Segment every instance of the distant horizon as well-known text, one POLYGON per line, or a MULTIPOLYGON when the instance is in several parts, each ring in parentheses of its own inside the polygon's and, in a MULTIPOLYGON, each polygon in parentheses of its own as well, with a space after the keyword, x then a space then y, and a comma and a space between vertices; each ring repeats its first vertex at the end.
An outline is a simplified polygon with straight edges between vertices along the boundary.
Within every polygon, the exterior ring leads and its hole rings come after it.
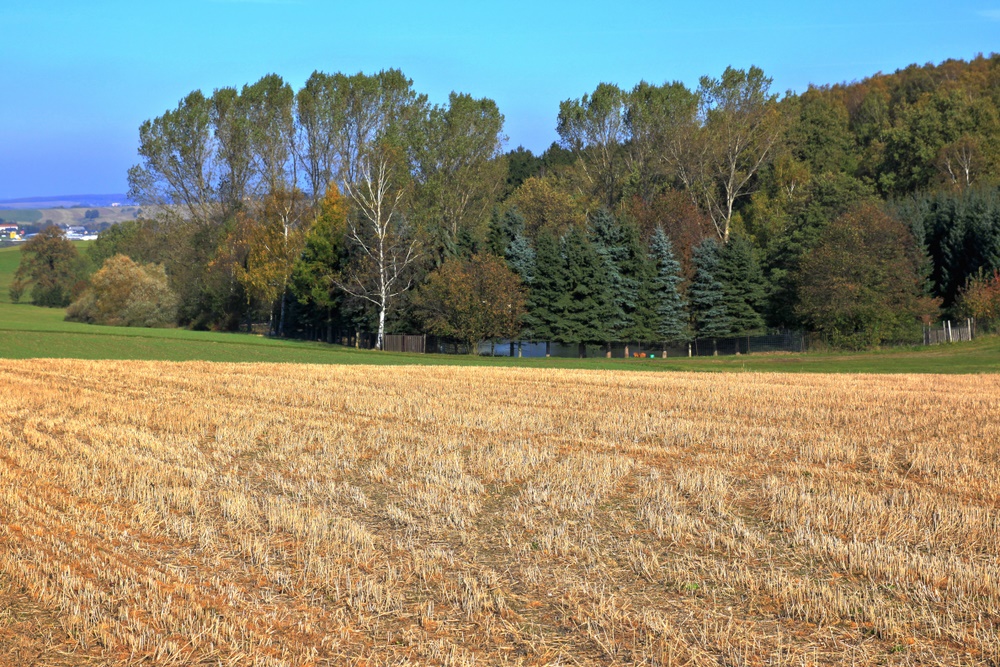
POLYGON ((13 197, 0 199, 0 204, 37 201, 56 200, 64 200, 83 199, 89 197, 119 197, 127 199, 127 195, 123 193, 108 192, 102 193, 93 192, 84 194, 60 194, 27 196, 13 197))
POLYGON ((118 0, 100 0, 84 5, 66 0, 39 0, 29 5, 0 7, 0 21, 9 31, 0 45, 0 90, 15 91, 0 108, 0 199, 53 197, 62 192, 119 192, 127 190, 127 169, 137 163, 138 126, 174 107, 188 92, 248 84, 273 71, 298 89, 314 70, 351 73, 399 68, 432 103, 445 103, 451 90, 494 100, 505 117, 506 151, 521 145, 538 155, 554 141, 559 102, 591 92, 602 81, 630 88, 639 82, 679 81, 694 89, 701 75, 719 76, 726 67, 759 66, 774 81, 773 92, 804 92, 808 87, 845 84, 912 65, 971 58, 1000 49, 1000 0, 958 0, 945 6, 931 0, 872 2, 849 0, 831 7, 769 1, 750 6, 731 0, 700 6, 642 0, 627 0, 612 11, 593 0, 542 3, 513 0, 502 7, 434 2, 415 4, 391 0, 380 3, 377 22, 365 6, 307 0, 182 0, 136 4, 118 0))

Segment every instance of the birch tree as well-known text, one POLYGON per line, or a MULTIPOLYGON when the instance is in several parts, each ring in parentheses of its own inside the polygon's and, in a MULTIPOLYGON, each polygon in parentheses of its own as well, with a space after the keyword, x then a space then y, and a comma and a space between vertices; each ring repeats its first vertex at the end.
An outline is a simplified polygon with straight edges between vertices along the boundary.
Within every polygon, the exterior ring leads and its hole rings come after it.
POLYGON ((770 93, 771 78, 766 77, 760 68, 752 67, 747 71, 727 67, 720 79, 702 77, 699 89, 702 127, 694 145, 699 158, 691 163, 692 167, 678 173, 681 179, 710 217, 720 240, 725 244, 729 241, 733 214, 738 199, 750 194, 755 176, 768 161, 782 132, 781 118, 776 106, 777 95, 770 93))
POLYGON ((420 257, 420 249, 403 216, 402 205, 406 192, 402 185, 403 175, 395 173, 392 157, 386 151, 361 161, 360 176, 358 182, 345 184, 345 188, 357 211, 348 224, 348 243, 356 249, 354 265, 336 282, 342 290, 375 306, 378 318, 376 348, 382 350, 387 312, 397 298, 413 286, 411 269, 420 257))

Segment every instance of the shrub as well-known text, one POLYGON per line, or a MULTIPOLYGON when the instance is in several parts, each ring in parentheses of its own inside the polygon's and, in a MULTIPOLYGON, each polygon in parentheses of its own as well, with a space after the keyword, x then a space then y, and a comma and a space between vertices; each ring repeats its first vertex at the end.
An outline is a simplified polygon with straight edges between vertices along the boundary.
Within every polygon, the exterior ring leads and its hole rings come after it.
POLYGON ((959 315, 976 318, 985 329, 994 328, 1000 321, 1000 271, 995 270, 992 274, 987 274, 981 270, 976 275, 968 279, 965 286, 959 294, 957 309, 959 315))
POLYGON ((92 277, 89 289, 67 309, 67 319, 91 323, 120 326, 160 327, 174 325, 177 315, 178 299, 168 286, 167 276, 162 265, 151 264, 141 265, 124 255, 119 254, 107 259, 101 269, 92 277))

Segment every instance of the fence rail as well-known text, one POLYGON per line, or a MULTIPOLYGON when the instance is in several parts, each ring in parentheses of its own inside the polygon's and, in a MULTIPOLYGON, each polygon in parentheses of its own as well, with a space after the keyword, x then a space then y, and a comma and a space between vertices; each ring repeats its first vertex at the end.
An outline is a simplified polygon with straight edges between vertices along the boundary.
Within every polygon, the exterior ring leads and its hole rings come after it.
POLYGON ((970 341, 974 339, 976 334, 976 324, 974 318, 969 318, 964 321, 956 324, 949 320, 943 321, 939 327, 924 327, 924 345, 928 345, 961 341, 970 341))
POLYGON ((383 335, 383 350, 391 352, 425 353, 426 349, 426 335, 388 334, 383 335))
MULTIPOLYGON (((481 342, 474 353, 482 356, 531 357, 600 357, 623 358, 630 357, 663 358, 721 356, 784 352, 801 352, 818 347, 827 350, 828 342, 821 335, 789 330, 779 330, 768 334, 694 339, 688 342, 616 342, 599 344, 573 345, 531 340, 497 340, 481 342)), ((882 343, 883 347, 925 345, 974 340, 978 335, 976 318, 970 318, 959 322, 946 321, 934 326, 917 327, 904 339, 882 343)), ((454 339, 422 334, 385 334, 382 348, 392 352, 454 354, 470 354, 468 343, 454 339)), ((378 336, 371 332, 343 330, 323 326, 308 328, 292 333, 289 337, 333 343, 363 349, 376 349, 378 336)), ((266 333, 267 324, 263 323, 253 329, 258 333, 266 333)))
MULTIPOLYGON (((594 344, 562 344, 550 341, 514 340, 482 341, 474 352, 479 355, 533 358, 546 357, 568 358, 572 357, 649 358, 665 358, 738 355, 775 352, 804 352, 808 346, 806 336, 800 331, 779 331, 765 335, 749 335, 721 338, 703 338, 681 343, 675 342, 618 342, 594 344)), ((451 354, 470 354, 469 345, 459 340, 430 335, 384 334, 383 339, 383 350, 393 352, 451 354)), ((376 349, 378 336, 371 332, 318 329, 301 332, 299 336, 309 340, 319 340, 362 349, 376 349)))

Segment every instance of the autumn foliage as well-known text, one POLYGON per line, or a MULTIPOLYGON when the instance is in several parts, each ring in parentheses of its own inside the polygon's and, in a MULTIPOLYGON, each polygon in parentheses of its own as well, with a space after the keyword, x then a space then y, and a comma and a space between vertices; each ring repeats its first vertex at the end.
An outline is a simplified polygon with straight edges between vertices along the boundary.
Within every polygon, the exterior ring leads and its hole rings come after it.
POLYGON ((515 338, 520 332, 522 319, 525 312, 525 292, 517 275, 509 269, 503 260, 488 254, 479 254, 467 259, 450 259, 429 275, 427 281, 415 298, 418 310, 428 330, 437 335, 454 337, 466 343, 470 353, 474 353, 480 341, 493 338, 515 338))
POLYGON ((995 270, 991 275, 987 275, 982 272, 968 281, 965 287, 959 294, 959 301, 960 311, 966 316, 976 318, 981 324, 990 327, 1000 322, 1000 270, 995 270))
POLYGON ((153 264, 140 265, 124 255, 115 255, 107 260, 91 279, 89 288, 67 309, 67 319, 90 323, 119 326, 157 327, 172 326, 176 320, 178 299, 169 286, 164 266, 153 264))

